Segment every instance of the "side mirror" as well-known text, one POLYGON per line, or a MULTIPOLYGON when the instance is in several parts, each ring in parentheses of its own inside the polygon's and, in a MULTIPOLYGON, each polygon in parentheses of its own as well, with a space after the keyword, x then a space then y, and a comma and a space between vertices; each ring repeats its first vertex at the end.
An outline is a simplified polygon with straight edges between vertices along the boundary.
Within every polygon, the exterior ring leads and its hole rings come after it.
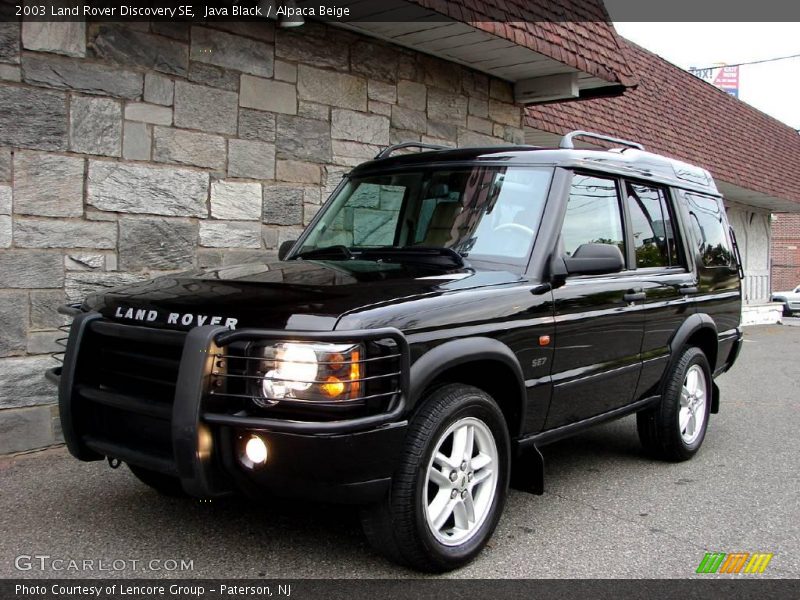
POLYGON ((283 261, 295 244, 297 240, 288 240, 281 243, 279 247, 278 254, 278 259, 283 261))
POLYGON ((567 272, 571 275, 581 275, 615 273, 624 270, 624 259, 620 250, 616 245, 599 243, 589 243, 580 245, 571 256, 563 258, 567 272))

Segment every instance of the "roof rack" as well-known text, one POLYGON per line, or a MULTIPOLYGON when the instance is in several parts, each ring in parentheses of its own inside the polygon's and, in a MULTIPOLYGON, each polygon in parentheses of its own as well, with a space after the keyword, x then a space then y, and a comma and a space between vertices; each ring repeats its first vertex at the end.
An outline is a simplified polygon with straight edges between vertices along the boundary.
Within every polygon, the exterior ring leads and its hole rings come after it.
POLYGON ((639 149, 640 150, 644 150, 644 146, 638 143, 601 134, 579 130, 575 130, 565 135, 562 139, 559 145, 559 148, 566 149, 574 149, 574 144, 573 139, 576 137, 586 137, 615 143, 639 149))
POLYGON ((383 150, 376 155, 374 159, 379 159, 388 157, 395 151, 406 148, 418 148, 430 150, 445 150, 452 149, 451 147, 440 145, 415 142, 405 142, 403 143, 395 144, 388 147, 383 150))

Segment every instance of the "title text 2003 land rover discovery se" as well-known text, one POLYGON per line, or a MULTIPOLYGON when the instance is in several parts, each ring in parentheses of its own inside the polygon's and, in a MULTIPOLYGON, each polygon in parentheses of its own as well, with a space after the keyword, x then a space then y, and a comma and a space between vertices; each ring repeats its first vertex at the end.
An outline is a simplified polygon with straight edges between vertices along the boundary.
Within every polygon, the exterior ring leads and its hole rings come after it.
POLYGON ((540 494, 544 481, 540 446, 604 420, 636 412, 641 442, 654 456, 682 461, 697 453, 720 399, 712 378, 732 367, 741 344, 739 255, 714 183, 705 170, 648 153, 635 143, 605 138, 626 148, 608 151, 574 149, 572 132, 557 149, 493 147, 395 154, 397 145, 351 171, 292 248, 282 248, 283 260, 172 275, 90 296, 75 313, 63 366, 49 375, 59 383, 61 421, 68 448, 77 459, 123 461, 145 483, 161 491, 212 497, 233 492, 287 495, 363 504, 363 527, 375 548, 397 561, 431 572, 459 567, 477 555, 499 522, 509 484, 540 494))

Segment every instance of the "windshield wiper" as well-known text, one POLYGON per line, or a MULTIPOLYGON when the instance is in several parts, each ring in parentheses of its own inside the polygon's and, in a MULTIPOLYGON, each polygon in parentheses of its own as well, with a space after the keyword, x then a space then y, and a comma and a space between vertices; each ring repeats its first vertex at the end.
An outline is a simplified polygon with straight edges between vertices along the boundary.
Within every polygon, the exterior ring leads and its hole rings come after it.
POLYGON ((364 260, 389 259, 388 262, 424 263, 447 268, 459 268, 465 266, 464 257, 452 248, 420 246, 361 248, 353 248, 354 252, 349 248, 343 245, 333 245, 314 249, 299 253, 295 258, 302 259, 329 258, 345 260, 358 259, 364 260))
POLYGON ((465 262, 461 254, 451 248, 439 247, 415 246, 404 246, 400 247, 387 247, 363 249, 360 253, 359 258, 372 257, 380 257, 387 256, 398 262, 423 262, 427 264, 432 264, 445 267, 461 267, 465 266, 465 262))
POLYGON ((320 258, 329 256, 340 257, 347 259, 352 259, 354 255, 349 248, 343 245, 333 245, 331 246, 323 247, 310 250, 297 254, 296 258, 304 259, 315 258, 320 258))

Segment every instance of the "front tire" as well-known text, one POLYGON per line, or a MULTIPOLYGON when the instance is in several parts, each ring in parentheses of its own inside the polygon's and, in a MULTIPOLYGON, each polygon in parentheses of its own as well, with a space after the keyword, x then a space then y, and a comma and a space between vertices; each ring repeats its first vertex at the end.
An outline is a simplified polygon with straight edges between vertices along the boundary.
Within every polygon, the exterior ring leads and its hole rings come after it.
POLYGON ((362 524, 366 535, 373 547, 393 561, 424 571, 443 572, 465 565, 479 553, 494 531, 501 515, 508 489, 510 457, 510 442, 504 416, 493 399, 480 389, 468 385, 452 384, 441 387, 430 394, 410 424, 402 463, 395 475, 390 493, 382 502, 362 510, 362 524))
POLYGON ((696 347, 688 347, 684 351, 665 379, 660 404, 637 414, 637 428, 641 443, 646 450, 658 458, 671 461, 682 461, 690 459, 699 449, 704 439, 707 428, 710 411, 712 387, 711 370, 707 359, 703 351, 696 347))

